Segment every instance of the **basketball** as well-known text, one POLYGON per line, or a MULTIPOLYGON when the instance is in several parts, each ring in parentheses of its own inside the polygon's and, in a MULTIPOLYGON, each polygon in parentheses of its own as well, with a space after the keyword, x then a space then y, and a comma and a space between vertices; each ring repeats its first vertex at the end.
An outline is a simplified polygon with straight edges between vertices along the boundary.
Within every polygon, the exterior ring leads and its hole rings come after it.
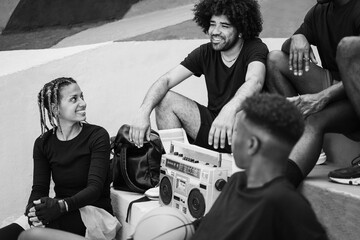
POLYGON ((193 235, 195 230, 190 220, 179 210, 171 207, 163 206, 164 207, 159 207, 152 210, 143 216, 137 225, 134 232, 133 237, 134 240, 189 240, 193 235))

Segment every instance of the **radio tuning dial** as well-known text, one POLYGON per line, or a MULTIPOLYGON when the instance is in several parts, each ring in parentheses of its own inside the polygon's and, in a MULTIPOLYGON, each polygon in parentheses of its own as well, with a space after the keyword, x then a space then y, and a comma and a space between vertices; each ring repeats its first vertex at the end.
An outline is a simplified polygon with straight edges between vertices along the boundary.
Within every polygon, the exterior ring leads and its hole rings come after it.
POLYGON ((225 186, 226 182, 224 179, 218 179, 215 183, 215 189, 219 191, 222 191, 223 187, 225 186))

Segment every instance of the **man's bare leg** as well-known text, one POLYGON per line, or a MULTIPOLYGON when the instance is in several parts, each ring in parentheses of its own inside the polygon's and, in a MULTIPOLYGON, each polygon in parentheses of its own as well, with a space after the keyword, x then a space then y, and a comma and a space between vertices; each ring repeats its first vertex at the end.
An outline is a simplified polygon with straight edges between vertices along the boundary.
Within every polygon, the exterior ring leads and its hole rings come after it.
POLYGON ((342 39, 339 44, 337 50, 337 56, 336 58, 339 69, 343 83, 346 93, 356 112, 360 120, 360 37, 347 37, 342 39))
MULTIPOLYGON (((320 112, 310 115, 306 120, 305 132, 300 140, 295 146, 289 158, 294 161, 304 177, 310 172, 316 163, 322 147, 324 134, 326 132, 346 133, 353 129, 359 128, 356 119, 355 113, 349 101, 343 100, 329 105, 320 112)), ((285 96, 293 96, 298 94, 315 93, 322 91, 326 86, 328 80, 327 71, 312 63, 308 72, 304 72, 303 76, 296 76, 289 70, 288 61, 288 55, 280 51, 273 51, 268 55, 266 84, 271 93, 278 93, 285 96)))
POLYGON ((360 130, 360 127, 354 109, 348 100, 341 100, 328 105, 325 109, 317 113, 310 115, 306 120, 305 130, 303 135, 292 151, 289 158, 296 162, 296 163, 302 172, 304 177, 308 175, 315 165, 316 163, 322 147, 324 134, 329 132, 334 133, 351 133, 349 132, 360 130))
POLYGON ((155 109, 156 117, 156 123, 159 130, 165 129, 178 128, 182 127, 191 138, 196 139, 201 123, 201 119, 199 110, 197 104, 192 100, 172 91, 169 91, 155 109))
POLYGON ((265 84, 266 84, 268 90, 272 93, 277 93, 284 96, 288 97, 295 96, 299 94, 306 94, 317 93, 325 89, 329 85, 327 77, 327 70, 320 67, 313 63, 310 63, 310 68, 308 72, 304 72, 302 76, 295 76, 292 71, 289 70, 289 56, 285 53, 281 51, 273 51, 268 54, 267 65, 267 71, 265 84))

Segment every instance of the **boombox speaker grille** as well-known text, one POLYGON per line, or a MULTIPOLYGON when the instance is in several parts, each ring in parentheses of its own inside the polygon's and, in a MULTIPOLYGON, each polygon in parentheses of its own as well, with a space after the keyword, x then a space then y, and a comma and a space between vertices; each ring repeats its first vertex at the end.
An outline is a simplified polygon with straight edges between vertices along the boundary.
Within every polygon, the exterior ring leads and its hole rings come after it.
POLYGON ((190 212, 191 215, 195 218, 199 218, 203 216, 205 212, 205 200, 199 189, 192 189, 189 194, 188 199, 188 208, 190 212))
POLYGON ((168 177, 166 176, 164 177, 163 177, 160 183, 160 196, 162 201, 165 205, 169 205, 171 203, 172 197, 172 186, 170 181, 168 177))

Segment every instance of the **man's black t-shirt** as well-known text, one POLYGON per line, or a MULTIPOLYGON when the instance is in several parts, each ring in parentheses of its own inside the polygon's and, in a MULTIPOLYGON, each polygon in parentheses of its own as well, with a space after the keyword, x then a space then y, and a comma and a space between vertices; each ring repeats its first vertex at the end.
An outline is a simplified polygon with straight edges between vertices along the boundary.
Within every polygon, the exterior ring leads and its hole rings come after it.
POLYGON ((180 63, 194 74, 194 75, 199 77, 203 74, 205 77, 208 96, 208 109, 217 115, 224 105, 228 103, 242 84, 244 83, 248 65, 254 61, 259 61, 265 64, 268 51, 267 46, 258 38, 245 41, 243 47, 239 56, 235 62, 230 68, 225 65, 222 60, 220 51, 216 51, 212 48, 211 43, 204 44, 192 51, 192 52, 180 63))
POLYGON ((336 78, 338 75, 338 68, 336 62, 336 52, 338 44, 343 37, 350 36, 356 36, 360 35, 360 0, 352 0, 340 7, 335 7, 333 2, 322 4, 317 4, 313 7, 309 11, 305 17, 303 24, 300 27, 294 34, 303 34, 311 44, 317 47, 323 68, 330 70, 336 78))
POLYGON ((286 240, 323 240, 327 239, 326 233, 321 225, 318 221, 308 201, 294 189, 294 187, 283 177, 276 178, 259 188, 247 188, 245 172, 238 172, 233 175, 212 207, 209 212, 202 220, 192 240, 206 240, 210 239, 223 240, 286 240))

